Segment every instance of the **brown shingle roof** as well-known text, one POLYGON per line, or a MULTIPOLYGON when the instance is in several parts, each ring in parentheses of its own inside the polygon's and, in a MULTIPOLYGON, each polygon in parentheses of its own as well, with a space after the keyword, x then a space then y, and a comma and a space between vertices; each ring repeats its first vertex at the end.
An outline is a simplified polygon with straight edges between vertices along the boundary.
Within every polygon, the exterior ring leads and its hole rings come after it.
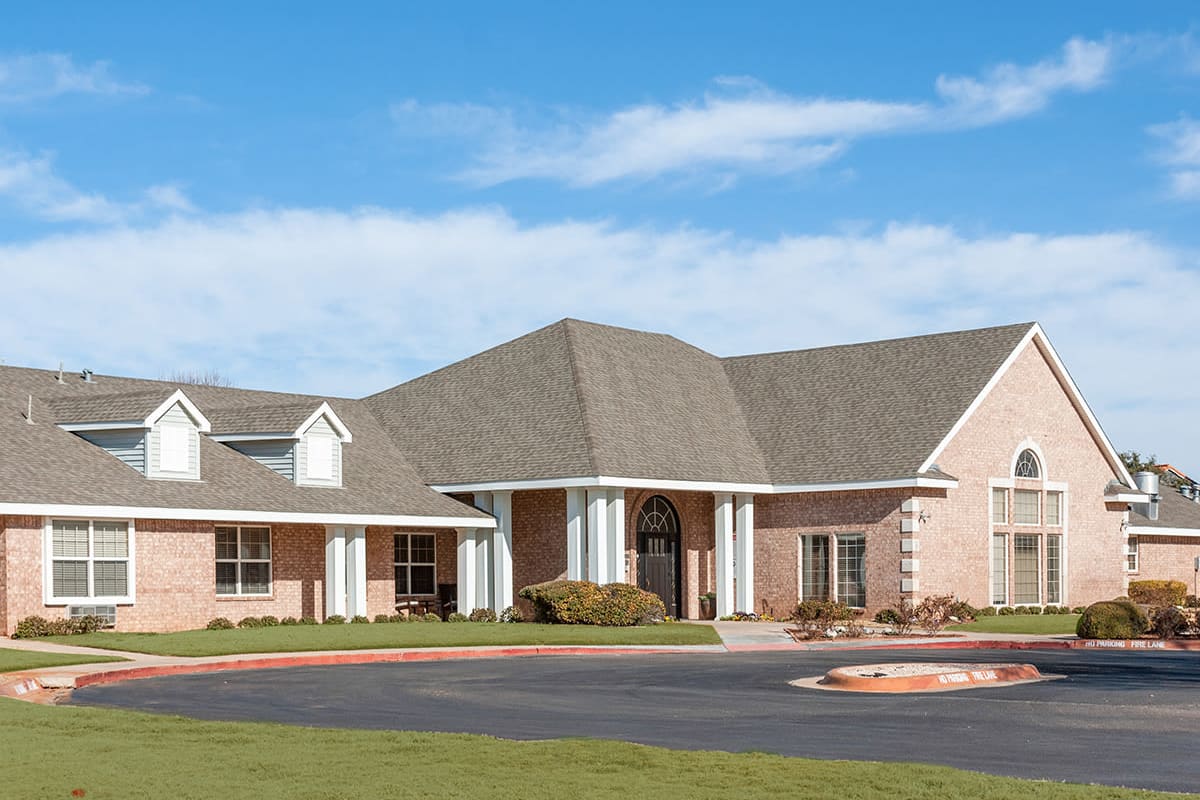
POLYGON ((205 413, 212 424, 213 433, 293 433, 318 408, 320 401, 314 402, 283 404, 265 404, 261 405, 206 409, 205 413))
POLYGON ((52 399, 48 404, 52 420, 57 423, 91 423, 143 421, 174 392, 174 388, 164 386, 157 390, 103 394, 83 394, 52 399))
POLYGON ((1152 520, 1137 511, 1138 504, 1131 505, 1130 525, 1138 527, 1156 528, 1189 529, 1200 531, 1200 503, 1193 502, 1179 493, 1177 489, 1162 484, 1160 491, 1160 498, 1158 519, 1152 520))
POLYGON ((356 437, 343 449, 343 486, 339 488, 300 487, 228 447, 201 436, 201 482, 148 479, 95 446, 56 425, 50 409, 65 401, 101 399, 103 394, 139 394, 164 399, 180 387, 199 408, 260 408, 268 406, 317 408, 323 398, 226 388, 173 384, 97 375, 93 385, 74 377, 61 386, 50 371, 0 366, 0 502, 135 506, 192 509, 240 509, 271 512, 472 517, 481 518, 487 515, 427 488, 362 401, 331 399, 330 405, 356 437), (26 397, 34 397, 33 425, 25 421, 26 397))

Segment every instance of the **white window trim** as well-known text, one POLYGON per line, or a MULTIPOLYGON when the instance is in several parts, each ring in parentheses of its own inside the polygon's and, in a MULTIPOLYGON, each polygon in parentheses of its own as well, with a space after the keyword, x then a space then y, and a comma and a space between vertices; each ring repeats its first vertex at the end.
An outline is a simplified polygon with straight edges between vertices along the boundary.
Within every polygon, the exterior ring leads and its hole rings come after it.
POLYGON ((407 532, 399 531, 393 533, 393 591, 396 597, 436 597, 438 593, 437 564, 437 537, 435 533, 429 532, 407 532), (411 566, 432 566, 434 577, 434 591, 430 593, 410 593, 400 594, 395 591, 394 578, 394 569, 401 566, 408 567, 408 588, 412 587, 411 566), (412 549, 411 536, 428 536, 434 539, 434 560, 430 562, 415 562, 411 560, 412 549), (409 538, 407 550, 410 561, 404 562, 395 561, 395 539, 399 536, 404 536, 409 538))
POLYGON ((836 572, 836 566, 832 561, 835 548, 834 540, 836 536, 830 533, 820 532, 797 534, 797 583, 798 589, 797 602, 803 602, 805 593, 807 571, 804 556, 804 538, 809 537, 823 537, 828 540, 827 549, 827 564, 826 574, 827 600, 833 602, 836 597, 836 587, 830 585, 830 567, 836 572))
POLYGON ((160 473, 182 475, 191 473, 191 435, 193 430, 191 426, 168 424, 163 424, 158 427, 159 445, 158 449, 159 461, 158 469, 160 473), (175 439, 174 444, 181 446, 182 451, 169 451, 167 445, 169 439, 175 439))
POLYGON ((1044 592, 1043 597, 1045 604, 1059 606, 1064 605, 1066 596, 1065 585, 1065 570, 1064 566, 1065 560, 1066 540, 1064 534, 1056 531, 1049 531, 1043 534, 1041 547, 1043 551, 1044 592), (1059 599, 1050 601, 1049 571, 1050 540, 1056 536, 1059 540, 1059 599))
POLYGON ((214 559, 213 585, 214 595, 217 599, 270 598, 274 596, 273 592, 275 575, 274 568, 274 557, 275 553, 273 531, 271 527, 266 525, 214 525, 213 551, 214 559), (241 538, 243 529, 267 529, 270 559, 241 559, 241 538), (268 585, 268 591, 264 593, 251 593, 242 591, 241 567, 242 563, 268 563, 270 578, 268 585), (216 558, 216 528, 232 528, 236 530, 236 538, 237 559, 226 559, 216 558), (235 563, 235 593, 217 593, 215 570, 215 566, 219 563, 235 563))
POLYGON ((1126 574, 1140 574, 1140 543, 1139 536, 1135 535, 1126 536, 1124 565, 1126 574), (1131 570, 1129 567, 1129 556, 1133 556, 1134 560, 1134 566, 1131 570), (1130 542, 1134 543, 1131 549, 1130 542))
POLYGON ((310 434, 305 438, 306 454, 305 479, 314 481, 331 482, 335 479, 335 462, 337 455, 338 439, 333 436, 310 434), (314 452, 322 452, 323 459, 314 459, 314 452))
POLYGON ((1044 492, 1045 498, 1043 502, 1042 515, 1044 522, 1044 526, 1050 528, 1064 528, 1065 504, 1065 491, 1054 489, 1048 489, 1044 492), (1058 523, 1049 523, 1047 509, 1050 507, 1048 501, 1051 494, 1056 495, 1059 499, 1058 516, 1058 523))
POLYGON ((1011 541, 1012 563, 1012 592, 1011 599, 1015 600, 1016 588, 1016 577, 1015 573, 1016 557, 1016 536, 1035 538, 1038 550, 1036 564, 1037 588, 1037 600, 1033 602, 1015 602, 1011 604, 1015 607, 1024 606, 1036 606, 1040 607, 1044 605, 1045 591, 1045 553, 1045 534, 1023 533, 1014 533, 1011 541))
MULTIPOLYGON (((48 607, 76 605, 131 605, 135 603, 136 589, 136 553, 134 520, 128 519, 79 518, 58 516, 53 518, 45 517, 43 528, 43 604, 48 607), (53 564, 55 560, 53 553, 53 524, 55 520, 88 523, 88 575, 89 589, 93 584, 94 577, 92 566, 96 560, 93 555, 94 547, 94 527, 97 522, 123 523, 127 526, 128 538, 127 579, 127 594, 123 596, 70 597, 66 598, 53 596, 53 564)), ((79 561, 79 558, 64 558, 56 560, 79 561)), ((122 559, 99 559, 103 561, 119 561, 122 559)))
POLYGON ((992 526, 1005 526, 1009 525, 1009 501, 1012 487, 1007 486, 989 485, 988 497, 989 507, 989 516, 992 526), (1003 521, 997 522, 994 515, 995 507, 995 500, 994 495, 995 491, 1001 489, 1005 491, 1005 506, 1004 510, 1005 518, 1003 521))
MULTIPOLYGON (((834 575, 833 580, 834 584, 831 588, 832 599, 836 602, 841 600, 838 584, 840 583, 840 555, 842 539, 852 537, 861 538, 863 547, 863 569, 865 574, 867 557, 865 552, 866 538, 865 531, 846 531, 832 534, 833 543, 837 546, 831 548, 831 557, 834 561, 833 571, 834 575)), ((854 609, 866 608, 868 587, 864 576, 863 596, 864 594, 864 605, 858 606, 847 606, 854 609)))
POLYGON ((1008 554, 1010 542, 1010 535, 1006 532, 993 532, 988 542, 989 562, 989 575, 988 594, 989 598, 994 598, 994 585, 996 565, 994 544, 995 537, 1000 536, 1005 539, 1004 558, 1004 596, 1003 601, 996 601, 992 599, 991 605, 995 607, 1006 607, 1010 598, 1010 586, 1009 559, 1008 554))

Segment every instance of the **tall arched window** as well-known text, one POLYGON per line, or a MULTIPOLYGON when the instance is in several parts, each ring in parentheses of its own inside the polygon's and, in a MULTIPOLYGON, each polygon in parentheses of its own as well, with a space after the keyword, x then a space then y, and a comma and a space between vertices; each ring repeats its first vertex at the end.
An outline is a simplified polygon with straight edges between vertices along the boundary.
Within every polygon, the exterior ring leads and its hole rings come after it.
POLYGON ((637 526, 637 532, 669 533, 673 534, 679 532, 679 522, 675 511, 667 499, 661 496, 653 496, 643 505, 639 515, 637 526))
POLYGON ((1019 455, 1016 461, 1014 472, 1014 477, 1020 478, 1037 479, 1041 477, 1041 470, 1039 462, 1035 453, 1030 449, 1025 449, 1019 455))

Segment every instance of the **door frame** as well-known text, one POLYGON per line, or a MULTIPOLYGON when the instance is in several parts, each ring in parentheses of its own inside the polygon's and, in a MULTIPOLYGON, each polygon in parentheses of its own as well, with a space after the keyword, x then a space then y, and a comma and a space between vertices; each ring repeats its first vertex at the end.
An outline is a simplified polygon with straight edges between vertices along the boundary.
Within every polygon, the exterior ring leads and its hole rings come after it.
POLYGON ((646 554, 646 536, 651 535, 667 537, 668 547, 673 553, 671 564, 675 612, 673 616, 669 605, 666 610, 667 614, 676 618, 685 618, 687 607, 683 601, 682 548, 682 523, 679 512, 666 496, 657 494, 650 497, 640 504, 635 520, 637 529, 638 587, 651 591, 643 585, 645 574, 642 565, 642 556, 646 554), (645 506, 656 498, 660 498, 666 503, 672 514, 675 522, 675 531, 642 530, 640 523, 645 506))

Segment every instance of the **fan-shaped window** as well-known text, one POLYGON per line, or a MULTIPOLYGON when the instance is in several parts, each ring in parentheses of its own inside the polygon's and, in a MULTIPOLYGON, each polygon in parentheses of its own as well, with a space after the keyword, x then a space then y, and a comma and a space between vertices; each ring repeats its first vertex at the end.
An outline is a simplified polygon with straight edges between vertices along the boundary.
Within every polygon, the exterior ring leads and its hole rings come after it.
POLYGON ((1018 457, 1015 465, 1014 476, 1018 478, 1024 478, 1037 479, 1041 477, 1041 469, 1036 455, 1032 450, 1026 449, 1021 452, 1018 457))
POLYGON ((677 533, 679 529, 678 518, 675 511, 667 499, 661 496, 653 496, 643 505, 639 514, 637 532, 666 533, 677 533))

